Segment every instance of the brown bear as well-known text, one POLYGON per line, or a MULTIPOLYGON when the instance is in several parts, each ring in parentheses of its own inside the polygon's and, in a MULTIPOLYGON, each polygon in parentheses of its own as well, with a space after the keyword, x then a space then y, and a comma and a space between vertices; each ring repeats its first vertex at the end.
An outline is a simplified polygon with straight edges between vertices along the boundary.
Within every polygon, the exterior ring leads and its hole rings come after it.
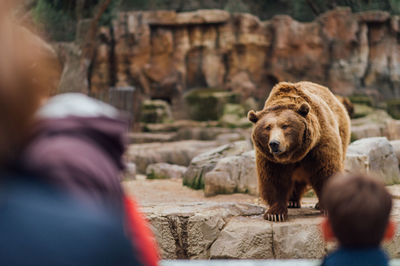
MULTIPOLYGON (((309 184, 312 187, 320 200, 323 186, 330 177, 338 172, 342 171, 347 147, 350 140, 350 119, 345 108, 328 88, 314 83, 302 81, 297 83, 282 82, 274 86, 262 110, 257 112, 249 111, 248 119, 254 123, 252 137, 255 148, 260 196, 268 203, 269 208, 264 215, 265 220, 276 221, 282 221, 287 220, 288 208, 300 208, 300 199, 309 184)), ((318 202, 315 208, 323 210, 318 202)))

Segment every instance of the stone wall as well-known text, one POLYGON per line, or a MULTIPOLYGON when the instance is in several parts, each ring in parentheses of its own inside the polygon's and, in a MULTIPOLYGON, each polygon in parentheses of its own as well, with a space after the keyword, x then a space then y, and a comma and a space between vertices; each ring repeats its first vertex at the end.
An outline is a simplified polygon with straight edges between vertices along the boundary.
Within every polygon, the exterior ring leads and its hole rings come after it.
POLYGON ((96 94, 106 90, 111 86, 136 86, 148 97, 167 100, 175 106, 179 105, 185 92, 194 88, 212 87, 240 92, 244 99, 250 96, 262 102, 274 84, 279 81, 291 81, 308 80, 323 84, 331 88, 335 93, 344 95, 361 94, 373 95, 374 99, 381 100, 400 97, 400 21, 398 16, 391 16, 386 12, 380 11, 366 12, 354 14, 348 8, 341 8, 326 13, 309 23, 301 23, 285 15, 276 16, 267 21, 261 21, 253 15, 241 13, 231 14, 222 10, 200 10, 193 12, 177 13, 173 11, 157 11, 120 13, 114 21, 112 28, 101 28, 95 63, 90 76, 91 91, 96 94))

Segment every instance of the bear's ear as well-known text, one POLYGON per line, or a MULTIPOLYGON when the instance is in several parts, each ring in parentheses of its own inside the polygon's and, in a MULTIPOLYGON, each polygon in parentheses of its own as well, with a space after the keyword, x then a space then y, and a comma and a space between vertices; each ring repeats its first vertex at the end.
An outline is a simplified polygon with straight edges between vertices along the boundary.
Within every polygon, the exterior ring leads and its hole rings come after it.
POLYGON ((253 123, 256 123, 258 120, 259 119, 255 111, 254 110, 250 110, 248 113, 247 117, 249 118, 247 119, 253 123))
POLYGON ((299 108, 297 112, 304 117, 307 116, 308 112, 309 114, 310 107, 308 103, 302 103, 302 104, 299 108))

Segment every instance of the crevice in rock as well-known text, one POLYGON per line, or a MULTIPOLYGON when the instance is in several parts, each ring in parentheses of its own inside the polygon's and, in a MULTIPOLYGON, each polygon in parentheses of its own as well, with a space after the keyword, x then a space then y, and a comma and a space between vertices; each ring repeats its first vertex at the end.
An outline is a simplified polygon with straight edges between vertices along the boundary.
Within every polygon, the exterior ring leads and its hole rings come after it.
POLYGON ((397 89, 396 91, 396 86, 391 78, 392 72, 393 72, 392 67, 392 58, 391 56, 387 56, 387 63, 388 73, 388 77, 387 79, 390 91, 393 96, 397 98, 398 96, 399 98, 399 93, 397 89))
POLYGON ((274 259, 276 259, 276 254, 274 244, 274 227, 272 222, 271 227, 271 249, 273 256, 274 259))
POLYGON ((175 253, 178 259, 187 259, 189 258, 188 253, 188 233, 187 231, 188 217, 180 217, 170 216, 166 218, 168 218, 168 222, 170 230, 171 233, 175 241, 175 248, 176 246, 175 253))
POLYGON ((368 48, 367 66, 363 75, 361 78, 360 84, 364 87, 366 87, 367 86, 365 81, 370 72, 371 66, 371 44, 370 29, 368 24, 366 24, 367 32, 366 31, 367 36, 368 48))
MULTIPOLYGON (((223 217, 221 218, 224 222, 223 226, 219 230, 219 231, 215 239, 210 243, 206 249, 206 252, 210 253, 210 249, 215 242, 217 241, 221 234, 221 233, 228 224, 232 217, 228 217, 226 221, 223 217)), ((219 257, 218 258, 219 260, 219 257)))
POLYGON ((223 53, 222 56, 222 60, 225 70, 225 72, 223 78, 223 82, 227 85, 230 80, 228 78, 230 75, 230 69, 229 58, 229 54, 227 53, 223 53))
POLYGON ((221 26, 217 25, 215 26, 214 27, 216 32, 215 45, 215 49, 218 50, 220 49, 220 27, 221 26))

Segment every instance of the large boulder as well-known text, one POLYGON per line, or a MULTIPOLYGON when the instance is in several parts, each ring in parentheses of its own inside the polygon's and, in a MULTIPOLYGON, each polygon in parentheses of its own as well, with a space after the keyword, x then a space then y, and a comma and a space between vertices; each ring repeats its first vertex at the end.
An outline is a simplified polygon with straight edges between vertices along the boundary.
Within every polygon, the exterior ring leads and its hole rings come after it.
POLYGON ((374 175, 388 185, 399 183, 400 179, 399 162, 394 151, 392 146, 386 137, 375 137, 373 138, 367 138, 358 140, 350 144, 347 151, 345 163, 345 170, 349 172, 365 172, 374 175))
POLYGON ((365 138, 378 137, 386 136, 386 132, 387 130, 384 124, 372 123, 370 124, 361 125, 357 126, 355 125, 351 127, 351 134, 352 140, 356 140, 365 138))
POLYGON ((253 219, 251 223, 249 223, 249 219, 242 217, 235 217, 230 220, 228 224, 221 232, 217 240, 213 244, 210 249, 210 259, 269 259, 274 257, 274 252, 271 245, 272 233, 272 224, 262 219, 253 219))
POLYGON ((400 120, 395 120, 391 119, 386 121, 387 135, 388 139, 393 140, 399 140, 400 138, 400 120))
POLYGON ((256 167, 255 156, 255 152, 252 150, 244 153, 223 158, 219 161, 213 170, 205 174, 204 183, 205 185, 204 190, 205 196, 212 196, 217 194, 238 193, 248 193, 252 195, 258 195, 258 188, 256 167))
MULTIPOLYGON (((319 210, 313 208, 319 199, 315 197, 305 197, 302 201, 302 209, 289 209, 288 221, 281 223, 275 223, 264 220, 262 216, 265 211, 265 205, 249 204, 256 201, 257 197, 246 195, 226 195, 213 198, 205 198, 199 193, 184 187, 176 180, 137 180, 123 183, 127 193, 135 195, 141 206, 141 210, 149 220, 160 250, 160 255, 163 260, 182 259, 203 259, 203 261, 193 261, 189 263, 200 265, 207 265, 207 259, 320 259, 327 253, 336 248, 334 244, 324 242, 321 235, 320 224, 323 218, 319 210)), ((387 187, 393 195, 394 203, 391 218, 396 224, 400 225, 400 211, 398 199, 400 194, 400 185, 387 187)), ((392 258, 400 258, 400 232, 397 232, 393 240, 385 244, 384 248, 392 258)), ((287 264, 303 265, 300 260, 282 263, 287 264)), ((275 265, 273 260, 266 265, 275 265)), ((318 265, 318 261, 313 261, 315 265, 318 265)))
POLYGON ((161 179, 178 178, 182 178, 183 175, 187 168, 183 166, 170 164, 166 163, 158 163, 154 164, 151 164, 147 166, 146 171, 146 175, 148 179, 161 179))
POLYGON ((393 119, 383 110, 374 110, 363 117, 355 118, 357 119, 352 119, 351 123, 351 127, 352 139, 355 140, 365 138, 376 137, 380 137, 384 136, 392 139, 391 135, 394 135, 394 133, 389 133, 389 127, 393 128, 391 122, 393 119))
MULTIPOLYGON (((301 259, 322 258, 326 252, 326 244, 322 237, 320 229, 321 219, 320 217, 312 219, 308 218, 301 218, 283 223, 278 223, 273 225, 273 244, 275 256, 276 258, 285 259, 301 259)), ((303 211, 298 212, 304 215, 308 211, 310 215, 318 216, 319 215, 311 210, 303 211)))
POLYGON ((214 149, 217 144, 215 141, 204 141, 188 140, 185 141, 162 143, 133 144, 128 147, 127 156, 127 160, 136 164, 138 173, 145 174, 147 166, 150 164, 159 163, 163 162, 173 164, 185 166, 189 165, 192 159, 196 156, 204 152, 214 149))
MULTIPOLYGON (((320 229, 321 217, 319 212, 308 204, 306 208, 289 210, 289 221, 282 223, 273 223, 265 220, 261 217, 266 208, 254 204, 236 203, 226 203, 194 202, 194 203, 172 204, 160 204, 149 206, 144 206, 142 210, 149 220, 159 246, 162 259, 272 259, 297 259, 301 258, 314 259, 321 259, 326 253, 330 246, 323 241, 320 229)), ((398 243, 389 243, 388 248, 391 255, 396 254, 398 243)))
POLYGON ((156 206, 145 206, 141 211, 147 216, 154 234, 158 243, 162 259, 209 259, 209 250, 211 246, 217 239, 220 235, 220 233, 231 217, 242 216, 261 215, 265 210, 263 207, 251 204, 235 203, 187 203, 179 205, 167 205, 159 204, 156 206))
POLYGON ((196 189, 200 189, 204 188, 204 176, 213 169, 220 160, 225 157, 234 155, 241 154, 252 149, 251 141, 240 141, 228 144, 216 148, 207 152, 198 155, 191 161, 187 171, 185 173, 183 179, 183 184, 192 188, 196 189))
POLYGON ((400 140, 392 140, 394 141, 390 141, 391 146, 392 144, 393 150, 400 164, 400 140))

